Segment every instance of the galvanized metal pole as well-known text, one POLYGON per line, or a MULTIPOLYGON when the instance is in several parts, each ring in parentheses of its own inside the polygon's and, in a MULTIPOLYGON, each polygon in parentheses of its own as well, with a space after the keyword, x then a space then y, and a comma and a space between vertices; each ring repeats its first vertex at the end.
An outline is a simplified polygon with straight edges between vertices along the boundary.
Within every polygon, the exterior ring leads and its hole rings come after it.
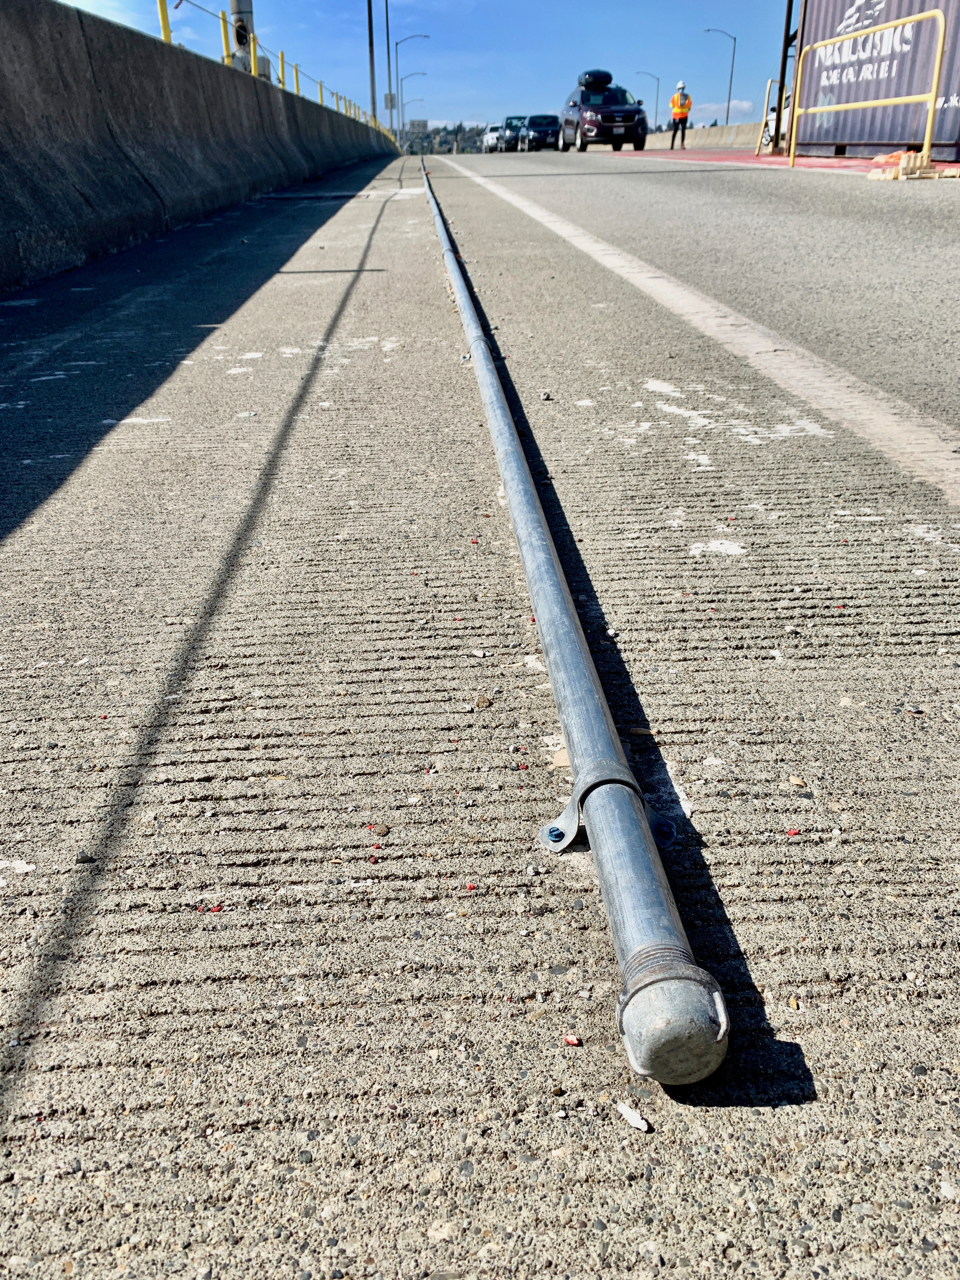
POLYGON ((561 851, 576 835, 582 811, 624 982, 616 1018, 630 1064, 638 1073, 671 1085, 694 1082, 712 1073, 725 1057, 729 1019, 717 982, 695 963, 667 881, 637 783, 627 763, 588 648, 495 366, 425 170, 422 176, 477 377, 575 781, 574 797, 563 816, 540 833, 544 845, 561 851))

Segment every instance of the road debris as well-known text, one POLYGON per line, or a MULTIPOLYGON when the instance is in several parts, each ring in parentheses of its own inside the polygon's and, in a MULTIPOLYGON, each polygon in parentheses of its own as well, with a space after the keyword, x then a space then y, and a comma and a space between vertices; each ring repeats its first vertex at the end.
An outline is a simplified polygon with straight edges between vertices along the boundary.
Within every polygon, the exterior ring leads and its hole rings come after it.
POLYGON ((620 1113, 630 1126, 642 1132, 652 1132, 652 1127, 647 1119, 637 1111, 622 1101, 616 1104, 616 1109, 620 1113))

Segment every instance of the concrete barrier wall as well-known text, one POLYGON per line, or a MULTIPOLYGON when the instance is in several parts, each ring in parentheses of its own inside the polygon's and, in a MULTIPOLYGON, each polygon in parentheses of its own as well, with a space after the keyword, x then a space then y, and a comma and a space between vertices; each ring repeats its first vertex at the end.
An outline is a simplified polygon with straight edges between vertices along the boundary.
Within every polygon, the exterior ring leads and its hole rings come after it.
POLYGON ((73 267, 255 194, 310 178, 353 160, 395 153, 392 142, 379 132, 330 109, 175 46, 51 0, 1 0, 0 15, 0 292, 73 267))
MULTIPOLYGON (((730 126, 688 129, 686 136, 687 149, 705 147, 742 149, 747 148, 755 148, 761 127, 761 122, 730 126)), ((669 149, 672 133, 672 125, 670 131, 659 134, 653 133, 648 134, 647 149, 669 149)))

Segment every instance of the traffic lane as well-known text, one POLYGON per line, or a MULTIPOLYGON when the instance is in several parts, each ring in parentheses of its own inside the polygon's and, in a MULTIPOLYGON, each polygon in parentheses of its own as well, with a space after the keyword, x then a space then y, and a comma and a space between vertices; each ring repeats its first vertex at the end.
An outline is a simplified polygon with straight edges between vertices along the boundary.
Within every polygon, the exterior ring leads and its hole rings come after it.
POLYGON ((0 538, 4 538, 60 487, 113 427, 145 402, 218 326, 229 320, 342 206, 322 197, 333 191, 349 196, 365 191, 393 190, 401 179, 384 176, 386 159, 350 166, 285 194, 311 197, 308 204, 261 197, 170 232, 161 237, 16 292, 0 300, 0 463, 7 473, 0 504, 0 538))
POLYGON ((956 424, 955 367, 960 341, 960 316, 954 302, 960 280, 959 182, 876 184, 858 176, 725 166, 641 156, 540 153, 520 156, 458 156, 458 162, 507 185, 587 230, 767 326, 844 369, 947 424, 956 424))
MULTIPOLYGON (((957 654, 940 640, 958 603, 954 511, 936 490, 913 482, 862 441, 822 418, 514 208, 435 166, 434 183, 508 375, 529 454, 611 706, 656 808, 674 805, 682 837, 664 858, 695 953, 727 991, 734 1028, 728 1067, 681 1099, 680 1115, 659 1089, 644 1106, 664 1140, 655 1157, 693 1176, 672 1136, 681 1117, 700 1139, 695 1212, 678 1181, 646 1187, 651 1234, 666 1258, 661 1221, 674 1216, 691 1257, 712 1257, 700 1224, 723 1220, 729 1259, 792 1253, 788 1232, 806 1257, 886 1249, 895 1231, 922 1266, 920 1201, 955 1219, 936 1182, 911 1172, 942 1158, 942 1136, 924 1129, 928 1109, 956 1101, 955 1080, 930 1068, 955 1052, 957 1021, 944 1005, 955 968, 946 953, 957 927, 941 906, 943 869, 952 856, 952 757, 956 750, 957 654), (843 1152, 869 1142, 872 1164, 853 1166, 843 1152), (804 1068, 812 1074, 815 1100, 802 1094, 804 1068)), ((620 1190, 607 1170, 607 1197, 620 1190)))

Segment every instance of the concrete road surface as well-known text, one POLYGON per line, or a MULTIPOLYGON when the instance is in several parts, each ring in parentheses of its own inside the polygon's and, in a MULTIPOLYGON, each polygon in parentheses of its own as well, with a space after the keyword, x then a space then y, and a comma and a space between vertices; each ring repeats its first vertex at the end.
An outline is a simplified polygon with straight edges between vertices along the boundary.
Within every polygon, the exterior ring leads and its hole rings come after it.
POLYGON ((414 160, 344 170, 303 191, 249 204, 0 302, 0 407, 6 484, 0 582, 3 627, 2 1106, 0 1262, 12 1276, 332 1277, 843 1276, 958 1275, 957 804, 958 631, 955 383, 958 183, 900 184, 606 154, 432 158, 431 176, 473 283, 610 704, 649 796, 680 825, 665 862, 696 958, 722 982, 734 1025, 727 1064, 701 1086, 669 1091, 630 1075, 613 1023, 619 978, 587 848, 548 857, 533 837, 570 794, 570 776, 475 384, 414 160), (704 330, 723 309, 741 331, 779 334, 754 360, 704 330), (772 350, 820 381, 786 385, 772 350), (634 259, 675 280, 668 306, 634 259), (869 420, 902 422, 914 452, 869 420), (473 172, 537 207, 537 216, 470 176, 473 172), (856 378, 856 405, 822 389, 856 378), (649 1121, 643 1133, 617 1109, 623 1102, 649 1121), (606 244, 561 233, 558 218, 606 244))

